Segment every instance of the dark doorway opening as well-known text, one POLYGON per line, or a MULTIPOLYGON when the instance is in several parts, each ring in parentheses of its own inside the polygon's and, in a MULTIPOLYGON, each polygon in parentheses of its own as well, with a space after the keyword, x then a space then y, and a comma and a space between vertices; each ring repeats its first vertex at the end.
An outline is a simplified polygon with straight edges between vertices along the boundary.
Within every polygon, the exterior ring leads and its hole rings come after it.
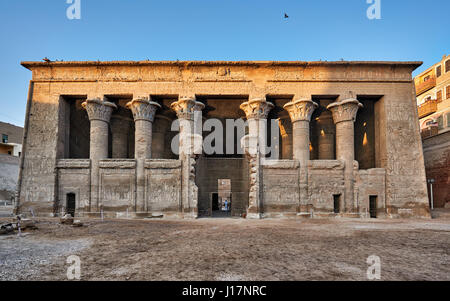
POLYGON ((334 205, 334 213, 339 213, 340 211, 340 203, 341 195, 339 194, 337 195, 333 195, 334 205))
POLYGON ((376 218, 377 216, 377 196, 369 196, 369 206, 370 218, 376 218))
POLYGON ((67 196, 67 214, 70 214, 73 218, 75 215, 75 203, 76 205, 75 198, 76 200, 75 195, 74 193, 68 193, 67 196))
POLYGON ((218 193, 212 193, 211 196, 211 217, 230 217, 231 215, 231 197, 227 198, 220 197, 218 193))
POLYGON ((219 202, 218 193, 213 193, 212 196, 212 211, 218 211, 219 209, 219 202))

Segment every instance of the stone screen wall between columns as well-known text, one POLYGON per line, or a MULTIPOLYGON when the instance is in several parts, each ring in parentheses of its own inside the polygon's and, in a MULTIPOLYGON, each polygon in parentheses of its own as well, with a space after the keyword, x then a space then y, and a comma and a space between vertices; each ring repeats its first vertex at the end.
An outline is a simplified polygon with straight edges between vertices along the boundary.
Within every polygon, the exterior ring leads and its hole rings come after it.
POLYGON ((83 214, 89 212, 90 208, 90 159, 65 159, 63 160, 58 160, 57 164, 58 172, 58 205, 56 211, 59 215, 62 211, 64 215, 67 211, 67 194, 74 193, 76 202, 75 211, 75 216, 83 216, 83 214))
POLYGON ((300 195, 299 194, 300 186, 299 188, 300 179, 299 178, 300 174, 299 170, 300 166, 298 161, 294 160, 267 160, 263 166, 263 208, 264 216, 274 216, 295 216, 297 213, 300 195))
POLYGON ((360 170, 356 171, 355 184, 355 189, 357 196, 359 210, 363 217, 369 217, 369 212, 370 208, 369 203, 370 196, 376 196, 377 200, 377 216, 381 217, 386 215, 385 188, 385 184, 386 170, 383 168, 371 168, 373 169, 360 170))
POLYGON ((150 159, 146 159, 145 162, 145 196, 147 211, 150 214, 164 214, 162 215, 173 214, 178 215, 181 211, 181 160, 150 159))
POLYGON ((104 212, 127 212, 127 208, 129 212, 134 212, 136 207, 135 197, 136 185, 136 161, 133 159, 108 159, 99 161, 99 202, 104 212))
POLYGON ((314 160, 308 162, 308 190, 310 202, 313 204, 314 210, 316 212, 332 213, 334 209, 333 195, 339 195, 344 196, 345 189, 344 180, 344 162, 340 160, 314 160))

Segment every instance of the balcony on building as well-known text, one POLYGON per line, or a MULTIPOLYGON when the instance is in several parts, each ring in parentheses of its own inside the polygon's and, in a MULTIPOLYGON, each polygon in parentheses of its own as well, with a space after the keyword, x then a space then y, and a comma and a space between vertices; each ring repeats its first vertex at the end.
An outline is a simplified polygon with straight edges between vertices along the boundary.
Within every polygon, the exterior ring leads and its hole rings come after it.
POLYGON ((437 103, 438 103, 436 99, 430 99, 428 100, 427 100, 422 104, 418 106, 418 112, 419 118, 422 118, 432 114, 436 112, 437 110, 437 103))
POLYGON ((430 75, 430 76, 425 77, 423 82, 418 83, 416 86, 416 95, 419 95, 435 87, 436 85, 436 78, 433 74, 433 76, 430 75))

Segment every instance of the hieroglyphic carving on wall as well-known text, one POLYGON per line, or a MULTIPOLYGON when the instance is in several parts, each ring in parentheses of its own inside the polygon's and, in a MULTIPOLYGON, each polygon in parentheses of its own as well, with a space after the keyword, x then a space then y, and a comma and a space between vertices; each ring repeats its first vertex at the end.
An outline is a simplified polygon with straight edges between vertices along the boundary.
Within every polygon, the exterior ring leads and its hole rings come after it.
POLYGON ((104 169, 100 171, 100 194, 101 198, 100 203, 103 204, 103 207, 133 207, 135 202, 134 192, 135 182, 135 177, 134 170, 127 170, 123 171, 111 169, 104 169))
MULTIPOLYGON (((293 164, 290 166, 285 166, 278 168, 268 165, 264 166, 263 179, 263 196, 264 204, 272 205, 283 204, 298 205, 299 199, 299 176, 298 165, 293 164)), ((293 161, 291 162, 295 163, 298 161, 293 161)))
POLYGON ((247 81, 249 80, 245 73, 241 70, 232 66, 219 66, 212 68, 192 67, 189 77, 191 80, 200 81, 247 81))
POLYGON ((315 210, 330 212, 333 212, 333 195, 344 195, 344 162, 340 160, 310 160, 308 163, 308 190, 310 202, 314 203, 315 210))
POLYGON ((73 169, 86 168, 90 168, 90 159, 59 159, 61 160, 57 160, 57 168, 62 169, 73 169))
MULTIPOLYGON (((58 177, 59 193, 58 197, 59 203, 59 207, 63 206, 64 208, 66 203, 67 193, 75 193, 76 197, 76 209, 83 208, 89 208, 90 188, 90 172, 89 168, 77 168, 73 166, 75 165, 70 165, 70 167, 65 167, 59 168, 58 173, 58 177)), ((76 161, 83 161, 81 160, 73 160, 76 161)), ((63 161, 69 161, 68 159, 63 161)), ((60 211, 58 209, 58 214, 60 211)))
POLYGON ((176 211, 180 210, 181 200, 181 166, 176 168, 157 168, 147 169, 146 174, 146 198, 148 211, 176 211))
POLYGON ((38 183, 30 181, 26 181, 25 200, 27 202, 48 202, 53 203, 54 187, 52 184, 42 185, 38 183))
POLYGON ((99 168, 121 169, 134 169, 136 166, 136 160, 134 159, 104 159, 99 161, 99 168))

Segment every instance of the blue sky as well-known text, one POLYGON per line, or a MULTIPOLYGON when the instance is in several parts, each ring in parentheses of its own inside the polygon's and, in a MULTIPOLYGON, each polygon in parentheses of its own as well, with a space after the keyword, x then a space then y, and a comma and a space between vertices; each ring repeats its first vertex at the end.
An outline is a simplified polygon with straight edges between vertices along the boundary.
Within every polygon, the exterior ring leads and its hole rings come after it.
POLYGON ((81 0, 81 20, 68 20, 66 10, 69 6, 65 0, 0 0, 0 71, 0 82, 1 98, 0 120, 23 126, 28 85, 31 78, 31 72, 19 65, 22 60, 40 60, 45 57, 55 60, 213 60, 384 60, 419 60, 425 62, 420 71, 440 60, 443 55, 450 53, 450 19, 448 15, 450 4, 449 0, 381 0, 381 20, 368 20, 366 10, 370 5, 364 0, 197 0, 81 0), (283 18, 284 13, 290 15, 288 19, 283 18))

